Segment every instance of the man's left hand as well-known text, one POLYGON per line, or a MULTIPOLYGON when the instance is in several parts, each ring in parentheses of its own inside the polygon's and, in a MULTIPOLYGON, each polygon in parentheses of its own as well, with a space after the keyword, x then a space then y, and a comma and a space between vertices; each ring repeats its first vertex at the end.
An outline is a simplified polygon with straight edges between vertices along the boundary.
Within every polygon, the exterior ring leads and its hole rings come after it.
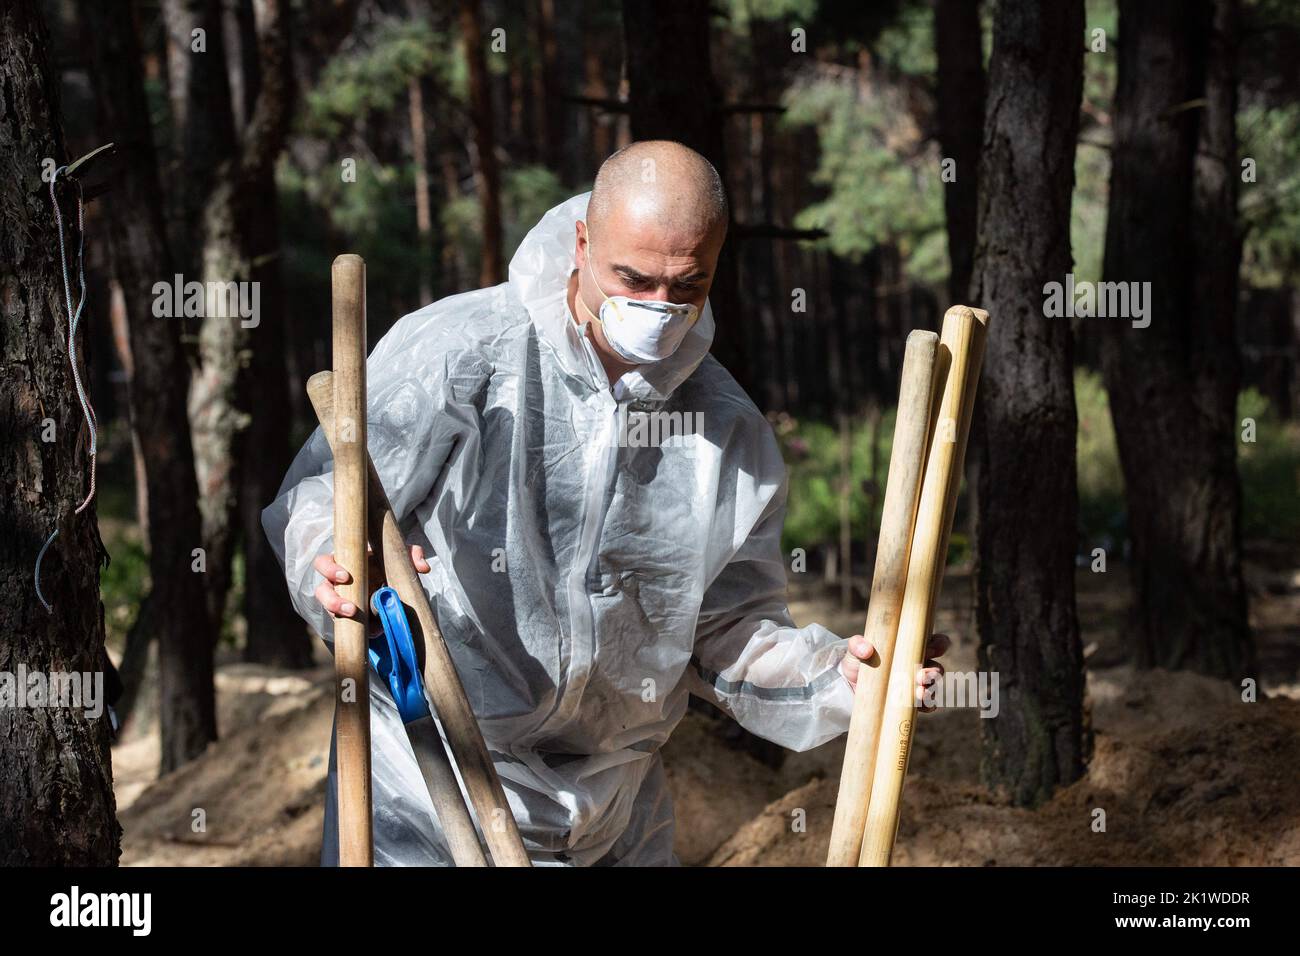
MULTIPOLYGON (((951 639, 945 634, 933 634, 927 643, 925 664, 917 672, 916 697, 918 702, 922 701, 925 690, 941 679, 946 670, 936 659, 942 656, 951 646, 951 639)), ((848 647, 849 652, 845 654, 840 666, 841 672, 855 690, 858 675, 863 663, 871 659, 875 653, 873 645, 862 635, 855 635, 849 639, 848 647)), ((936 708, 932 706, 921 706, 921 711, 927 713, 933 712, 936 708)))

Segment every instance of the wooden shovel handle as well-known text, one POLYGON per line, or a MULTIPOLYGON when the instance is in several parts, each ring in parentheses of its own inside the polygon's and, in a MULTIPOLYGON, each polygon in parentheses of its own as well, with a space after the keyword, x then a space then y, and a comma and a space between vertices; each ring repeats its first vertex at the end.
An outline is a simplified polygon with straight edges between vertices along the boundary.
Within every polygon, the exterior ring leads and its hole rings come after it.
POLYGON ((867 812, 884 704, 903 599, 914 524, 924 470, 936 377, 946 371, 937 365, 938 334, 916 329, 907 338, 869 607, 863 633, 875 650, 873 657, 860 666, 827 860, 827 866, 857 866, 867 812))
MULTIPOLYGON (((369 488, 368 524, 372 541, 379 541, 387 582, 415 615, 413 631, 418 628, 417 649, 423 651, 421 664, 426 690, 442 726, 496 866, 531 866, 515 820, 431 606, 410 559, 408 549, 376 469, 366 453, 369 488)), ((330 372, 314 374, 307 383, 307 392, 328 439, 333 431, 329 424, 334 418, 330 372)))

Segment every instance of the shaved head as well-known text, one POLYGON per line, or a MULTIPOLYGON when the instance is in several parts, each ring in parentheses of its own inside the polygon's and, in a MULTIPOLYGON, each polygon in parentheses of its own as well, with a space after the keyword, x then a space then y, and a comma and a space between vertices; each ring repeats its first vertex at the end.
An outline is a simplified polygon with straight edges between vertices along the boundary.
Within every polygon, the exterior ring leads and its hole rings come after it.
POLYGON ((568 304, 575 323, 589 325, 593 342, 611 383, 631 365, 609 347, 600 322, 593 322, 606 298, 616 296, 704 307, 726 234, 729 214, 722 182, 716 170, 703 156, 679 143, 659 140, 634 143, 615 152, 600 167, 590 196, 586 217, 575 224, 574 271, 569 279, 568 304))
POLYGON ((618 150, 606 159, 597 173, 587 212, 588 228, 598 237, 602 232, 602 226, 619 212, 631 219, 682 235, 702 236, 717 231, 724 235, 728 218, 728 206, 721 178, 713 166, 699 153, 679 143, 665 140, 653 140, 633 143, 618 150))

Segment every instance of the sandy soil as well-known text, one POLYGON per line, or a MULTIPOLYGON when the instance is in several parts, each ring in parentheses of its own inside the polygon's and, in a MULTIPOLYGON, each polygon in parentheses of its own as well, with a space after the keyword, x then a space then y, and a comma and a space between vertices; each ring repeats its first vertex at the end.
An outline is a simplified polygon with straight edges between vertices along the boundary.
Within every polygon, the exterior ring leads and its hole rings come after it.
MULTIPOLYGON (((1300 754, 1300 701, 1280 697, 1253 704, 1243 704, 1231 687, 1193 675, 1114 668, 1088 675, 1096 750, 1086 776, 1034 811, 1011 807, 980 785, 978 777, 979 716, 968 710, 941 711, 926 718, 917 730, 894 862, 903 865, 1300 865, 1300 795, 1294 786, 1300 754), (1105 810, 1105 832, 1093 831, 1096 809, 1105 810)), ((708 860, 710 865, 819 865, 824 859, 834 808, 838 777, 834 771, 782 796, 737 830, 708 860), (806 816, 806 828, 800 833, 794 823, 806 816)))
POLYGON ((330 687, 333 671, 324 661, 315 671, 287 673, 240 663, 220 665, 217 680, 219 730, 225 735, 200 758, 161 779, 156 779, 159 753, 157 733, 143 731, 114 748, 115 787, 123 832, 123 865, 313 865, 318 863, 333 703, 330 687))
MULTIPOLYGON (((1132 670, 1120 634, 1126 588, 1121 572, 1079 575, 1079 606, 1088 663, 1088 705, 1095 738, 1087 775, 1035 810, 1015 808, 980 784, 979 714, 971 709, 942 710, 919 721, 894 863, 901 865, 1300 865, 1300 627, 1300 574, 1286 554, 1264 553, 1247 565, 1261 666, 1261 700, 1244 704, 1234 686, 1191 674, 1132 670), (1105 832, 1094 832, 1097 809, 1105 811, 1105 832)), ((287 673, 235 662, 218 666, 219 740, 199 760, 158 780, 156 731, 138 727, 114 748, 115 784, 123 828, 123 864, 250 865, 314 864, 318 857, 331 712, 329 664, 321 648, 320 666, 308 673, 287 673)), ((751 737, 712 712, 691 710, 663 752, 678 815, 677 854, 688 865, 819 865, 825 857, 844 738, 807 753, 790 755, 751 737)), ((966 574, 950 573, 936 625, 955 641, 944 661, 950 669, 975 669, 975 640, 968 610, 970 583, 966 574)), ((814 592, 790 604, 797 621, 819 621, 842 635, 860 630, 862 610, 843 611, 814 592)))

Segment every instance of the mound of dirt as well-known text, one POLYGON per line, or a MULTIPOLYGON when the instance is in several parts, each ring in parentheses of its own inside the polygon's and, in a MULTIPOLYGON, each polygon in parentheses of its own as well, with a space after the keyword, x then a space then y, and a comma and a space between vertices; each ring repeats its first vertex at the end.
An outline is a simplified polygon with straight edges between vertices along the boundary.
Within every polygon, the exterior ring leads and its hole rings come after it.
MULTIPOLYGON (((1192 674, 1113 668, 1088 675, 1096 747, 1086 775, 1036 810, 1018 809, 980 785, 970 756, 978 752, 979 716, 973 711, 942 711, 919 721, 894 859, 897 865, 1300 865, 1300 795, 1293 786, 1300 755, 1300 701, 1280 696, 1245 704, 1231 685, 1192 674), (1103 810, 1105 831, 1093 830, 1103 810)), ((828 843, 838 781, 833 773, 790 791, 737 831, 710 858, 709 865, 822 865, 828 843)))
MULTIPOLYGON (((1127 596, 1120 577, 1082 573, 1078 579, 1081 620, 1087 622, 1088 687, 1095 750, 1085 776, 1034 811, 1015 807, 980 783, 980 716, 971 709, 942 710, 918 722, 894 863, 905 865, 1300 865, 1300 797, 1294 785, 1300 760, 1300 688, 1294 607, 1300 607, 1300 579, 1290 558, 1255 575, 1251 607, 1261 661, 1262 701, 1244 704, 1232 685, 1191 674, 1131 670, 1121 624, 1127 596), (1093 831, 1097 810, 1105 811, 1105 831, 1093 831)), ((217 670, 219 740, 200 759, 158 780, 157 725, 136 727, 113 749, 114 782, 124 834, 122 863, 130 865, 316 864, 319 854, 332 708, 332 663, 317 641, 318 666, 309 672, 288 672, 226 661, 217 670)), ((827 847, 844 745, 843 737, 811 752, 792 754, 748 736, 727 720, 691 710, 662 751, 677 812, 676 854, 687 865, 822 865, 827 847)), ((966 572, 949 572, 935 626, 954 640, 943 662, 952 672, 978 669, 966 572)), ((796 622, 818 620, 845 636, 861 628, 862 610, 843 612, 823 595, 808 592, 790 604, 796 622)))
POLYGON ((124 829, 122 865, 315 865, 319 860, 326 772, 333 715, 332 668, 320 668, 305 675, 245 664, 225 665, 218 673, 219 725, 224 735, 200 757, 174 772, 142 786, 139 781, 157 767, 157 736, 145 736, 114 750, 120 821, 124 829))

